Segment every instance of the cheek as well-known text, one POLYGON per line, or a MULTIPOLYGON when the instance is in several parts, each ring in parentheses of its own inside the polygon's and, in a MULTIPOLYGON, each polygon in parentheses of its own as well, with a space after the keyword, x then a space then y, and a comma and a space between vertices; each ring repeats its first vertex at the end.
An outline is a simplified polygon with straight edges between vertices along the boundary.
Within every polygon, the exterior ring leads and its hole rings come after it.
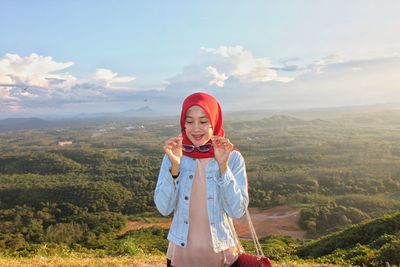
POLYGON ((207 133, 208 137, 210 137, 210 139, 213 135, 213 131, 212 128, 209 128, 209 129, 207 133))

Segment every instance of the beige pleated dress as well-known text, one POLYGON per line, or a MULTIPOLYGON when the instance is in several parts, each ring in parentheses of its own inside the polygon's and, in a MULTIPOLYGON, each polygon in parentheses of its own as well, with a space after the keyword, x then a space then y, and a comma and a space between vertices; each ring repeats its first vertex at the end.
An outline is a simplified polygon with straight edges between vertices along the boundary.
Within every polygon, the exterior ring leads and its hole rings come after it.
POLYGON ((197 165, 193 182, 190 200, 189 219, 189 228, 187 246, 183 247, 178 246, 170 242, 167 253, 167 258, 171 260, 172 267, 218 267, 229 266, 235 262, 238 256, 238 251, 236 247, 233 247, 219 253, 215 253, 213 249, 211 235, 207 206, 207 191, 205 170, 210 158, 204 159, 197 159, 197 165))

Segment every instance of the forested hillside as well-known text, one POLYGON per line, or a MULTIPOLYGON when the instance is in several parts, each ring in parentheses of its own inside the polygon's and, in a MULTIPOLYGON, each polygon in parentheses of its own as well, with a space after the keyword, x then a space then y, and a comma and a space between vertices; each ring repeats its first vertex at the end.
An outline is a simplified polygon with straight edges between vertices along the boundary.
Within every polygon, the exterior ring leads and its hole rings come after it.
MULTIPOLYGON (((162 140, 179 133, 177 120, 152 120, 131 122, 125 120, 84 125, 80 122, 75 126, 0 132, 0 248, 3 255, 25 256, 34 255, 42 251, 44 243, 79 251, 97 251, 110 255, 120 255, 135 254, 141 251, 165 253, 165 247, 157 247, 147 250, 140 247, 136 241, 129 241, 116 235, 129 219, 146 212, 157 214, 153 202, 153 195, 162 154, 162 140), (59 140, 72 141, 70 145, 60 146, 59 140)), ((251 207, 268 208, 284 204, 302 208, 300 224, 308 233, 308 238, 315 238, 400 209, 400 113, 392 112, 368 112, 327 119, 301 119, 293 116, 275 115, 255 120, 228 120, 225 126, 226 134, 245 157, 248 174, 251 207)), ((331 251, 318 255, 311 251, 311 244, 298 250, 299 257, 328 255, 331 251)), ((397 245, 398 231, 387 233, 391 236, 378 242, 397 245)), ((371 250, 380 250, 384 245, 374 247, 371 242, 359 243, 371 250)), ((155 229, 157 235, 164 237, 165 233, 155 229)), ((298 247, 301 241, 293 241, 298 247)), ((285 246, 282 251, 289 251, 285 246)))
POLYGON ((400 212, 384 216, 367 222, 361 223, 340 231, 328 235, 314 241, 309 242, 297 248, 296 253, 301 257, 318 258, 323 261, 339 263, 341 262, 354 265, 359 265, 384 266, 386 262, 390 262, 391 264, 400 265, 400 212))

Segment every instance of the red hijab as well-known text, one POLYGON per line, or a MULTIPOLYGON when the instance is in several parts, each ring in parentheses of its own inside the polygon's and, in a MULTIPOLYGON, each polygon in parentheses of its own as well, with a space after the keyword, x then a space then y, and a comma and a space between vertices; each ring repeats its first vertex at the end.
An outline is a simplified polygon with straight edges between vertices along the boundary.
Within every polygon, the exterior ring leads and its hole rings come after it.
MULTIPOLYGON (((198 92, 191 95, 186 98, 183 103, 182 108, 180 120, 180 125, 182 130, 183 144, 193 145, 191 141, 188 138, 184 127, 185 125, 186 113, 189 108, 193 106, 200 106, 204 110, 208 117, 212 126, 214 136, 219 136, 224 137, 223 120, 222 111, 220 106, 216 99, 212 96, 205 93, 198 92)), ((200 152, 196 150, 192 152, 187 152, 183 151, 183 155, 193 158, 207 158, 214 157, 214 149, 212 148, 207 152, 200 152)), ((208 142, 211 143, 211 140, 208 142)))

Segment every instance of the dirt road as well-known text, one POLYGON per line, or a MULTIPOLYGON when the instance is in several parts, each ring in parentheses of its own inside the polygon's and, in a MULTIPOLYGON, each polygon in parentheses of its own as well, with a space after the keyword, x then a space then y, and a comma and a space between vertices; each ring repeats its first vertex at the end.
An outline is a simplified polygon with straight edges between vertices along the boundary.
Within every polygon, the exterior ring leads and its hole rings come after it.
MULTIPOLYGON (((273 208, 264 210, 253 208, 249 209, 253 223, 259 238, 271 235, 286 236, 303 239, 305 235, 305 231, 301 230, 298 224, 301 209, 287 206, 278 206, 273 208)), ((129 221, 126 227, 122 229, 119 233, 119 236, 129 231, 156 226, 169 229, 171 221, 165 218, 161 218, 158 220, 152 219, 153 223, 148 223, 144 220, 129 221)), ((239 237, 244 238, 251 238, 246 218, 243 216, 242 218, 234 221, 234 224, 239 237)))

